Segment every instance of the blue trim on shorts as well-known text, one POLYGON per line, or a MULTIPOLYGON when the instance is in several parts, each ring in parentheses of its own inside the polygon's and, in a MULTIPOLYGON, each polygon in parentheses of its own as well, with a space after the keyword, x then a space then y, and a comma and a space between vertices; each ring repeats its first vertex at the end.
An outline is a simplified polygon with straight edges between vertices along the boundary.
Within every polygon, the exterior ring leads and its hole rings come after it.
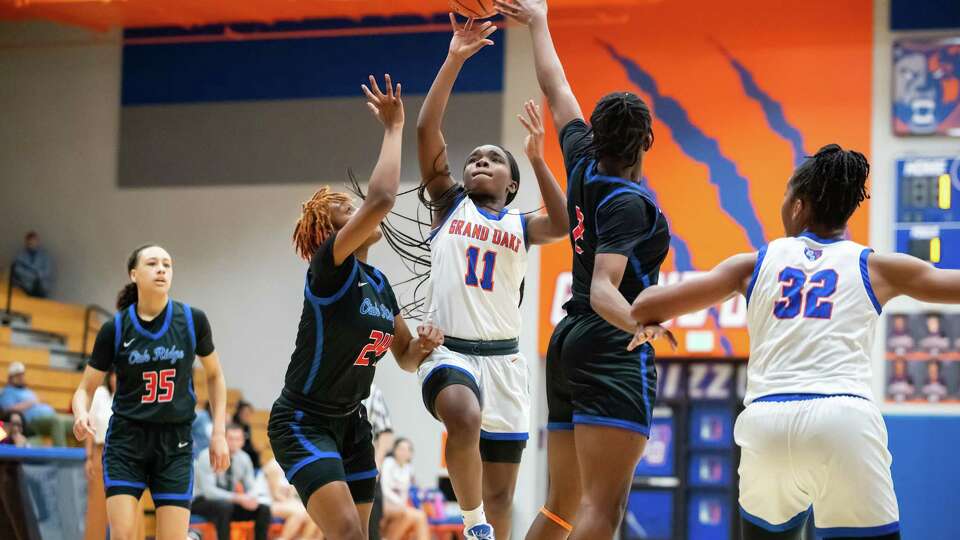
POLYGON ((860 263, 859 264, 861 275, 866 292, 878 314, 882 314, 882 307, 877 298, 873 289, 869 274, 868 259, 873 250, 869 248, 865 248, 861 253, 859 259, 860 263))
POLYGON ((850 397, 870 401, 866 398, 858 395, 846 393, 829 394, 811 393, 786 393, 784 394, 771 394, 754 399, 753 402, 782 402, 803 401, 827 398, 836 397, 850 397))
POLYGON ((749 513, 740 505, 739 510, 742 518, 754 525, 770 532, 783 532, 789 530, 794 529, 803 524, 811 512, 811 508, 806 509, 787 521, 781 524, 772 524, 762 518, 749 513))
POLYGON ((574 414, 573 419, 574 424, 594 425, 612 427, 623 429, 639 433, 645 436, 649 436, 649 426, 645 426, 640 423, 614 418, 590 415, 574 414))
POLYGON ((190 475, 190 479, 188 487, 186 491, 182 493, 160 493, 152 494, 152 498, 158 501, 165 500, 186 501, 190 501, 193 499, 194 491, 194 480, 195 472, 191 459, 190 475))
POLYGON ((103 472, 104 486, 105 490, 112 487, 129 487, 139 489, 146 489, 146 484, 141 482, 137 482, 118 480, 112 480, 109 478, 107 462, 106 462, 109 445, 109 438, 116 415, 112 415, 109 421, 107 430, 104 441, 104 446, 101 463, 103 472))
POLYGON ((452 369, 460 371, 468 375, 472 381, 479 386, 475 376, 471 372, 464 368, 459 366, 447 364, 440 364, 431 370, 424 379, 422 386, 426 385, 431 377, 441 369, 452 369))
POLYGON ((747 288, 745 296, 747 304, 748 305, 759 275, 768 247, 767 245, 760 247, 757 253, 757 260, 750 280, 747 288))
POLYGON ((856 537, 854 538, 879 536, 891 534, 900 531, 899 520, 885 525, 869 527, 851 527, 815 528, 817 538, 856 537))
POLYGON ((363 480, 377 477, 379 473, 377 469, 376 468, 369 470, 356 473, 349 474, 345 476, 345 482, 349 482, 363 480))
POLYGON ((167 306, 163 324, 161 328, 157 333, 153 333, 146 330, 140 325, 137 313, 135 308, 137 304, 131 304, 128 308, 128 312, 131 320, 137 332, 143 336, 153 340, 158 340, 162 338, 169 328, 173 313, 173 301, 169 299, 167 306))
POLYGON ((481 429, 480 438, 488 440, 511 441, 525 441, 529 439, 529 433, 525 432, 513 432, 509 433, 489 432, 481 429))
POLYGON ((549 431, 569 431, 574 429, 574 422, 548 422, 546 428, 549 431))
POLYGON ((302 411, 295 411, 295 417, 294 421, 290 423, 290 427, 298 441, 304 449, 312 454, 294 465, 285 475, 288 481, 291 481, 294 476, 304 467, 309 464, 321 459, 334 459, 343 460, 338 452, 326 452, 319 449, 308 440, 301 432, 301 427, 299 423, 304 414, 302 411))

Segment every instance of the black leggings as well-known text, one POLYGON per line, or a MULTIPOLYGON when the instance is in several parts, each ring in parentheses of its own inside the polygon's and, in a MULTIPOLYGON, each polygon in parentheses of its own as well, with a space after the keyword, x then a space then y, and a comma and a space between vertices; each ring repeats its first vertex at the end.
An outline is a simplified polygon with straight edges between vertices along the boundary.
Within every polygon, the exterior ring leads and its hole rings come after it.
MULTIPOLYGON (((789 530, 780 532, 770 532, 742 518, 741 521, 742 540, 807 540, 805 533, 805 523, 789 530)), ((886 535, 854 538, 850 537, 840 537, 832 538, 829 540, 901 540, 900 532, 895 532, 886 535)))

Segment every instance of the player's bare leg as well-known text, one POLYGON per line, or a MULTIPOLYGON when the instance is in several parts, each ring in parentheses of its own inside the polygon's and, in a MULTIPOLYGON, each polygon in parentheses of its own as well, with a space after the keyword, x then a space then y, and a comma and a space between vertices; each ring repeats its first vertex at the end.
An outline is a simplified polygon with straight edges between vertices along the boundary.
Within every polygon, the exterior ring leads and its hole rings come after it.
MULTIPOLYGON (((112 540, 136 540, 138 534, 137 525, 138 499, 130 495, 114 495, 107 498, 106 502, 108 521, 110 529, 110 536, 112 540)), ((184 529, 184 536, 186 533, 186 529, 184 529)))
MULTIPOLYGON (((308 513, 313 520, 325 534, 332 538, 348 540, 366 540, 365 532, 366 528, 362 525, 358 510, 361 505, 355 506, 348 486, 345 482, 335 481, 327 484, 316 490, 310 497, 307 506, 308 513)), ((368 503, 367 519, 369 522, 369 505, 368 503)))
POLYGON ((437 415, 444 424, 448 434, 445 449, 445 458, 451 481, 461 509, 465 512, 480 508, 483 501, 483 466, 479 449, 481 421, 481 410, 477 397, 471 389, 464 385, 454 384, 442 389, 437 396, 434 404, 437 415))
POLYGON ((622 520, 634 471, 643 453, 647 440, 642 434, 624 429, 601 426, 577 424, 574 430, 574 434, 582 488, 582 494, 578 520, 569 539, 574 540, 612 540, 622 520))
POLYGON ((572 530, 572 526, 575 522, 581 498, 581 490, 577 456, 573 430, 557 430, 548 432, 548 445, 547 449, 549 477, 548 493, 546 502, 527 533, 525 540, 566 540, 572 530))
POLYGON ((189 528, 190 510, 180 507, 167 505, 156 508, 156 540, 183 540, 186 536, 189 528))
POLYGON ((510 540, 512 525, 512 506, 519 470, 519 464, 515 463, 483 462, 483 500, 485 512, 490 523, 494 528, 498 540, 510 540))

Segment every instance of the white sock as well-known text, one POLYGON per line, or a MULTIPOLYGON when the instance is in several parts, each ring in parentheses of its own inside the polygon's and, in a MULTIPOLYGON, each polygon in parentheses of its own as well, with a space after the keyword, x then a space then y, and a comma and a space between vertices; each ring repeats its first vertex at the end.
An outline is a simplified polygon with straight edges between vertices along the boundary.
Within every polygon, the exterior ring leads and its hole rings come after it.
POLYGON ((462 515, 465 529, 468 529, 478 524, 483 524, 487 523, 482 502, 480 506, 473 510, 465 510, 461 508, 462 515))

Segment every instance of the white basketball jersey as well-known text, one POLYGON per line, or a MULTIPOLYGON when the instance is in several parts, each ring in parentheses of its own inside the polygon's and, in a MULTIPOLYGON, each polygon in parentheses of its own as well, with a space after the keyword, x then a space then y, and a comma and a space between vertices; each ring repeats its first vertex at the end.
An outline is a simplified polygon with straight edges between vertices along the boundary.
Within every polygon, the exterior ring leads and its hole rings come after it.
POLYGON ((527 267, 526 218, 516 210, 504 209, 499 215, 477 207, 469 197, 463 197, 446 218, 431 234, 431 264, 430 291, 426 319, 444 331, 444 335, 467 340, 497 340, 518 338, 522 326, 519 307, 521 286, 527 267))
POLYGON ((881 307, 873 292, 867 267, 867 257, 872 250, 851 241, 818 238, 808 232, 798 237, 775 240, 759 252, 757 265, 747 291, 748 309, 748 325, 751 346, 745 403, 766 395, 804 393, 827 394, 852 394, 872 399, 871 382, 871 354, 881 307))

